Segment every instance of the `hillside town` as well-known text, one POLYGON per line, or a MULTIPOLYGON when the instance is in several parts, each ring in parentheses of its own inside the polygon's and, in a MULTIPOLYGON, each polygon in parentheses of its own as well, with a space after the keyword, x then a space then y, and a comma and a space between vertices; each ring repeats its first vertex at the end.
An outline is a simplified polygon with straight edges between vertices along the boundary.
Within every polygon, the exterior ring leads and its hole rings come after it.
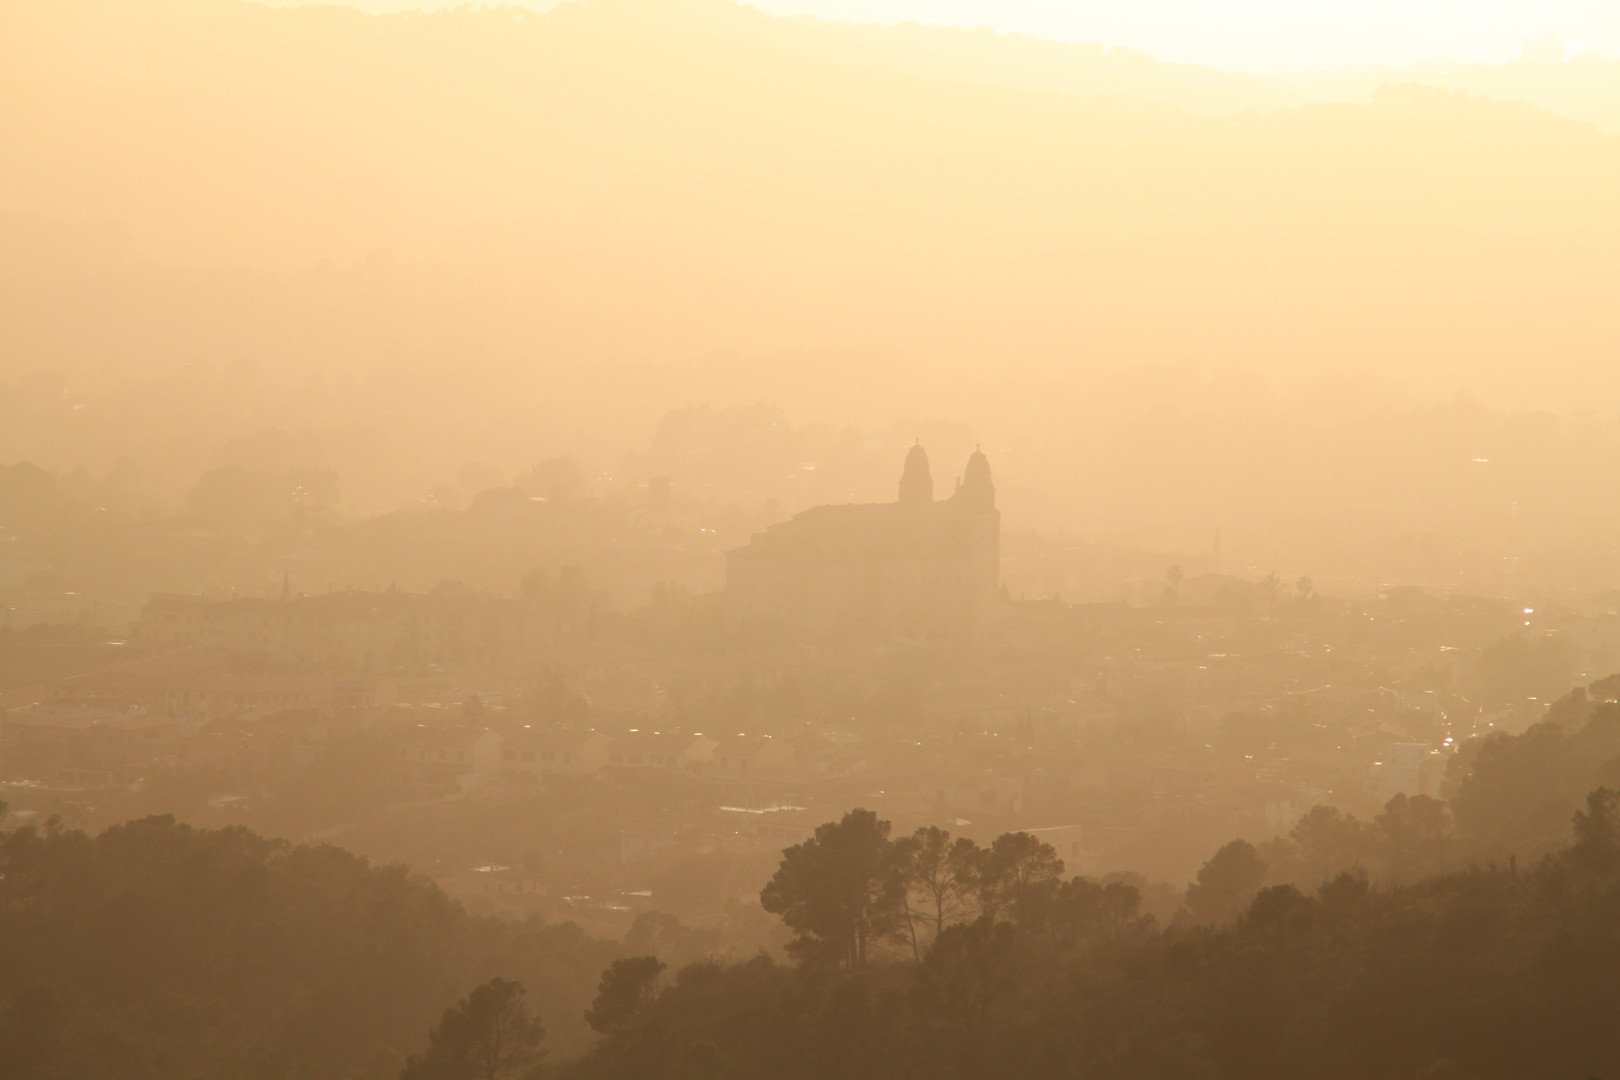
MULTIPOLYGON (((728 588, 704 595, 663 589, 630 613, 605 610, 582 572, 564 567, 551 577, 574 601, 533 585, 507 597, 450 585, 419 595, 394 588, 248 597, 151 595, 121 637, 96 643, 53 643, 12 632, 0 649, 84 669, 6 687, 0 717, 0 769, 12 819, 94 827, 149 811, 348 847, 380 862, 408 862, 476 911, 565 915, 605 935, 623 936, 639 913, 659 909, 701 926, 740 924, 781 851, 854 806, 877 810, 904 832, 932 823, 981 842, 1014 829, 1045 838, 1074 872, 1180 882, 1221 838, 1283 836, 1310 807, 1325 803, 1368 817, 1395 796, 1443 796, 1475 737, 1527 728, 1567 684, 1593 681, 1620 664, 1620 615, 1594 604, 1549 610, 1399 587, 1356 599, 1317 595, 1311 582, 1168 569, 1162 582, 1115 603, 1013 598, 973 547, 958 548, 951 502, 934 503, 926 455, 913 447, 896 502, 839 517, 813 510, 733 551, 728 588), (852 620, 794 598, 837 596, 840 574, 878 607, 852 620)), ((994 489, 981 453, 959 492, 994 507, 994 489)))

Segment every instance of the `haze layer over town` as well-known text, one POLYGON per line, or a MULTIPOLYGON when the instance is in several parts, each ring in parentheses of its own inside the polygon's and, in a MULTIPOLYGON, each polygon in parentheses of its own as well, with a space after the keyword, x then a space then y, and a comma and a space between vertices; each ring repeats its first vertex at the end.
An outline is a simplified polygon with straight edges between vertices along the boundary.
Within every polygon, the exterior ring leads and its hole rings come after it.
POLYGON ((13 0, 0 17, 0 1076, 174 1078, 1277 1076, 1470 1078, 1615 1075, 1620 1041, 1607 1018, 1620 981, 1620 23, 1596 7, 1332 5, 958 5, 599 0, 522 7, 13 0))

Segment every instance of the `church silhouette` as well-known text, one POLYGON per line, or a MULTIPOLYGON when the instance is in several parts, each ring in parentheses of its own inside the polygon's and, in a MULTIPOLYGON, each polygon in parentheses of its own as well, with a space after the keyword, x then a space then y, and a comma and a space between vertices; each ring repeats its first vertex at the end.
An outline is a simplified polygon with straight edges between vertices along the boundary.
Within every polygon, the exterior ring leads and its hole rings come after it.
POLYGON ((743 629, 775 629, 805 640, 854 636, 964 638, 978 630, 999 592, 1000 516, 987 457, 976 449, 950 498, 936 501, 928 457, 919 441, 907 453, 895 503, 817 506, 754 535, 748 545, 727 552, 726 609, 730 625, 743 629))

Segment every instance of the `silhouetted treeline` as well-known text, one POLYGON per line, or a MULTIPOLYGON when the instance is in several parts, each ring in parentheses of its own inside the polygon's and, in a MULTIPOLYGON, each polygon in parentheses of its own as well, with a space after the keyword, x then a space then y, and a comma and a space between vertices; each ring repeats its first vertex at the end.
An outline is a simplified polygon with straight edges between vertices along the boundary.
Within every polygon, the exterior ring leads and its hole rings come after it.
POLYGON ((393 1076, 444 1008, 481 981, 500 974, 524 981, 536 1012, 545 1017, 551 1045, 565 1051, 579 1046, 585 1033, 582 1013, 602 968, 617 954, 614 944, 589 940, 578 927, 477 918, 402 867, 375 868, 338 848, 295 846, 262 838, 245 829, 198 830, 155 816, 90 836, 80 832, 24 828, 0 835, 0 1074, 9 1080, 95 1077, 164 1080, 188 1078, 393 1076))
POLYGON ((897 838, 873 812, 854 810, 787 851, 760 901, 795 933, 789 965, 769 958, 677 964, 722 951, 714 933, 688 931, 667 916, 645 915, 623 947, 587 939, 576 926, 479 919, 401 867, 376 868, 336 848, 287 845, 239 828, 204 831, 152 816, 92 835, 51 826, 0 833, 0 1074, 6 1077, 335 1078, 526 1076, 552 1068, 562 1077, 1188 1077, 1460 1078, 1609 1076, 1620 1068, 1620 1029, 1611 1016, 1620 987, 1620 795, 1604 784, 1620 764, 1620 710, 1607 679, 1562 699, 1526 734, 1482 739, 1463 752, 1447 800, 1398 796, 1370 821, 1318 806, 1280 840, 1226 843, 1205 863, 1172 918, 1147 916, 1138 879, 1072 877, 1052 848, 1027 833, 1008 833, 986 847, 929 826, 897 838))
MULTIPOLYGON (((1620 1025, 1613 1024, 1613 1003, 1620 992, 1620 820, 1615 793, 1600 788, 1575 816, 1575 844, 1531 867, 1475 867, 1405 885, 1374 888, 1362 874, 1344 873, 1312 889, 1285 883, 1264 888, 1229 925, 1162 929, 1143 916, 1135 887, 1042 875, 1021 885, 1021 902, 945 928, 921 961, 859 965, 848 949, 801 950, 802 965, 790 968, 762 958, 737 965, 691 964, 656 992, 659 964, 621 960, 605 975, 592 1021, 605 1037, 587 1056, 563 1067, 572 1078, 721 1077, 1120 1077, 1522 1078, 1609 1075, 1620 1065, 1620 1025)), ((851 816, 787 854, 786 876, 819 866, 800 892, 820 893, 824 918, 900 938, 900 927, 871 917, 885 902, 868 888, 880 823, 851 816)), ((1205 874, 1187 898, 1195 909, 1205 874)))

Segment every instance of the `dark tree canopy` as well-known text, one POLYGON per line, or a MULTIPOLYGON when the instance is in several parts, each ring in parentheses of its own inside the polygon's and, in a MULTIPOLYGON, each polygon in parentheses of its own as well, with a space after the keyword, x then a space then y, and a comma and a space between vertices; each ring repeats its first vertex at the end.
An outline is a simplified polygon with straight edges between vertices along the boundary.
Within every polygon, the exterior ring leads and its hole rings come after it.
POLYGON ((413 1056, 401 1074, 401 1080, 496 1080, 531 1073, 542 1059, 544 1030, 540 1020, 529 1013, 522 984, 497 977, 476 988, 455 1006, 446 1010, 438 1025, 429 1034, 427 1051, 421 1056, 413 1056))
POLYGON ((888 840, 890 825, 869 810, 852 810, 838 822, 820 825, 811 839, 785 850, 780 868, 760 896, 764 910, 778 915, 800 936, 791 947, 796 955, 851 969, 863 967, 874 944, 898 936, 903 925, 902 891, 899 854, 888 840))
MULTIPOLYGON (((952 881, 950 838, 925 831, 894 843, 926 935, 859 970, 812 962, 786 968, 763 958, 739 965, 690 965, 651 998, 633 992, 633 1018, 606 1027, 601 1043, 562 1070, 572 1080, 650 1076, 998 1080, 1002 1077, 1197 1080, 1287 1076, 1310 1080, 1362 1080, 1366 1077, 1507 1079, 1613 1076, 1620 1067, 1620 1026, 1613 1023, 1612 1003, 1620 997, 1620 796, 1601 788, 1565 824, 1566 847, 1528 869, 1482 868, 1373 882, 1359 870, 1336 873, 1317 884, 1269 880, 1267 863, 1252 845, 1237 840, 1216 851, 1187 893, 1188 925, 1158 926, 1140 913, 1141 895, 1129 884, 1056 879, 1052 857, 1024 838, 1004 837, 988 849, 963 848, 971 886, 929 884, 952 881), (1000 886, 1019 900, 969 910, 964 903, 999 863, 1000 886), (952 915, 941 921, 925 898, 945 895, 952 915)), ((1309 815, 1290 841, 1320 868, 1328 852, 1416 860, 1446 827, 1441 805, 1413 798, 1393 801, 1373 823, 1326 810, 1309 815)), ((847 873, 817 848, 817 858, 793 858, 796 888, 814 894, 817 873, 847 873)), ((881 822, 856 819, 860 837, 882 836, 881 822)))
MULTIPOLYGON (((1168 926, 1146 916, 1135 884, 1063 876, 1062 860, 1030 834, 1004 834, 987 848, 929 829, 895 841, 875 814, 856 810, 789 851, 763 899, 800 933, 799 963, 698 961, 673 972, 655 955, 622 956, 571 927, 474 919, 428 884, 328 847, 292 847, 237 828, 208 832, 149 817, 98 835, 23 827, 0 837, 0 1075, 21 1080, 109 1077, 118 1080, 529 1080, 545 1068, 561 1080, 726 1077, 994 1080, 1299 1077, 1303 1080, 1463 1077, 1485 1080, 1610 1076, 1620 1067, 1620 1035, 1611 1004, 1620 998, 1620 793, 1598 786, 1566 815, 1560 846, 1538 860, 1424 870, 1435 849, 1458 842, 1444 803, 1399 796, 1370 822, 1319 807, 1264 853, 1239 840, 1215 851, 1168 926), (594 1042, 568 1035, 543 1067, 542 1016, 559 1031, 595 1030, 594 1042), (1367 864, 1331 873, 1347 857, 1367 864), (417 1051, 400 1071, 400 1049, 417 1051)), ((672 919, 638 920, 637 941, 686 949, 695 943, 672 919)), ((1552 739, 1537 731, 1494 753, 1538 756, 1552 739)), ((1532 768, 1519 773, 1534 787, 1546 778, 1532 768)))
POLYGON ((579 1048, 589 1035, 581 1015, 601 969, 617 955, 613 944, 590 941, 577 927, 474 918, 432 885, 397 867, 377 868, 332 846, 294 846, 238 828, 203 830, 177 824, 170 818, 146 818, 95 835, 27 827, 0 834, 0 1059, 18 1080, 74 1076, 146 1080, 224 1078, 346 1080, 370 1063, 414 1049, 447 1005, 498 975, 533 987, 532 1008, 556 1019, 563 1047, 579 1048))
POLYGON ((594 1002, 585 1015, 590 1026, 598 1032, 605 1033, 632 1022, 640 1016, 653 999, 656 981, 667 966, 652 955, 617 959, 604 973, 594 1002))
POLYGON ((1185 903, 1193 918, 1200 923, 1227 923, 1248 905, 1265 881, 1268 868, 1252 844, 1242 840, 1234 840, 1220 848, 1198 872, 1196 882, 1188 887, 1185 903))

